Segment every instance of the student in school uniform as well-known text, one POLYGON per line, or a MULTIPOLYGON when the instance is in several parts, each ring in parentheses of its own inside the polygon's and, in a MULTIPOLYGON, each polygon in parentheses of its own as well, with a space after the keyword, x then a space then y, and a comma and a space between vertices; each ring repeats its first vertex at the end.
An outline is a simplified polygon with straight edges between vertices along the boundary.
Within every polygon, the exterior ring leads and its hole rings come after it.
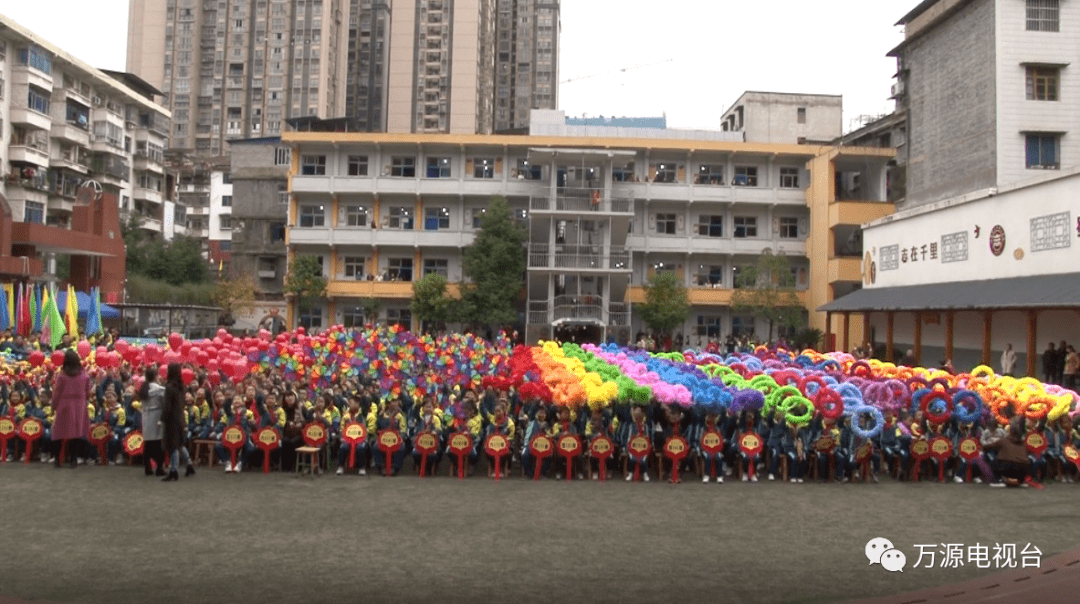
MULTIPOLYGON (((485 431, 484 439, 493 434, 500 434, 505 437, 508 443, 513 443, 515 431, 515 424, 508 414, 509 399, 504 395, 494 404, 494 408, 485 431)), ((499 459, 503 467, 499 474, 504 476, 508 474, 512 456, 508 454, 503 456, 499 459)), ((494 478, 495 459, 485 452, 488 462, 488 476, 494 478)))

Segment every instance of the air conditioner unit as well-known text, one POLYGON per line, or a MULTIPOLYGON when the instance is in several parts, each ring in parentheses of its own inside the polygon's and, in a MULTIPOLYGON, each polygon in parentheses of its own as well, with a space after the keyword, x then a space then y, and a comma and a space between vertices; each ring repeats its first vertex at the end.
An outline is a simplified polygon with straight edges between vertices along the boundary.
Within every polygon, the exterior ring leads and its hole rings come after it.
POLYGON ((905 91, 905 85, 902 80, 896 82, 891 85, 891 96, 894 97, 902 96, 905 91))

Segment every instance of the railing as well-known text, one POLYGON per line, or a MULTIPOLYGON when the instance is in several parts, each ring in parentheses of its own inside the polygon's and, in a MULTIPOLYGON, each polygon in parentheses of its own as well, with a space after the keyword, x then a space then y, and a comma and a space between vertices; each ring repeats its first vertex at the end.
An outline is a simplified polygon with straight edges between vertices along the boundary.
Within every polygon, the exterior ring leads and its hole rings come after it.
POLYGON ((595 270, 630 270, 630 252, 623 248, 612 248, 606 254, 601 252, 602 246, 566 246, 563 251, 552 254, 546 245, 530 246, 529 255, 529 268, 545 268, 595 270), (598 250, 593 252, 588 250, 598 250))
POLYGON ((633 213, 633 197, 626 191, 612 191, 612 195, 605 197, 602 189, 583 189, 559 188, 557 196, 533 196, 530 200, 530 209, 538 211, 631 213, 633 213))
POLYGON ((601 296, 578 295, 580 296, 556 296, 550 307, 547 301, 528 301, 527 317, 529 324, 547 324, 559 321, 582 322, 593 322, 615 326, 628 326, 630 321, 630 314, 628 305, 624 303, 611 303, 605 307, 604 300, 601 296))

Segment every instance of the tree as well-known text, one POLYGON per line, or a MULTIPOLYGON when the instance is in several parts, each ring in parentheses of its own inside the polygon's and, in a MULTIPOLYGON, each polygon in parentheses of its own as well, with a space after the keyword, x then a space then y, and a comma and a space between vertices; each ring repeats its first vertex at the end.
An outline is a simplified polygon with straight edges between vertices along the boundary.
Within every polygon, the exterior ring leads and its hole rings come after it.
POLYGON ((756 264, 741 268, 732 301, 735 312, 748 313, 768 321, 769 327, 768 340, 772 340, 775 325, 779 325, 791 328, 798 327, 803 321, 803 308, 795 292, 795 279, 786 256, 782 254, 775 254, 767 247, 760 255, 756 264))
POLYGON ((429 273, 419 280, 412 283, 413 296, 410 305, 411 312, 420 322, 429 321, 437 325, 443 324, 449 320, 453 300, 447 292, 447 282, 446 278, 436 273, 429 273))
POLYGON ((657 332, 669 331, 685 322, 689 316, 690 312, 689 296, 685 286, 675 273, 665 271, 657 273, 650 277, 644 286, 645 294, 645 302, 637 307, 641 314, 643 321, 652 329, 657 332))
POLYGON ((496 196, 491 199, 473 243, 464 250, 464 272, 471 282, 463 285, 462 300, 457 318, 463 322, 474 325, 494 324, 503 325, 514 323, 517 319, 516 306, 523 284, 523 277, 526 267, 526 257, 524 245, 526 238, 525 230, 513 220, 505 198, 496 196))
POLYGON ((297 255, 290 264, 284 282, 284 292, 296 298, 298 316, 308 310, 314 301, 325 296, 328 283, 322 272, 322 268, 317 258, 310 255, 297 255))
POLYGON ((223 325, 230 326, 234 324, 237 314, 251 311, 254 305, 256 285, 250 276, 244 275, 229 279, 223 279, 216 284, 213 296, 213 302, 222 309, 222 315, 219 322, 223 325))

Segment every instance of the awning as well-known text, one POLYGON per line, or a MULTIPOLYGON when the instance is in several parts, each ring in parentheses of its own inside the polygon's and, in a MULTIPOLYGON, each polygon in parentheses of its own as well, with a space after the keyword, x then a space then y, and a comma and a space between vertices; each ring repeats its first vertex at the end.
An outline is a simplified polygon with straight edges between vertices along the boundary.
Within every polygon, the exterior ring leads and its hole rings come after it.
POLYGON ((1058 274, 895 287, 861 289, 817 308, 820 312, 867 311, 911 311, 926 310, 1080 308, 1080 273, 1058 274))

